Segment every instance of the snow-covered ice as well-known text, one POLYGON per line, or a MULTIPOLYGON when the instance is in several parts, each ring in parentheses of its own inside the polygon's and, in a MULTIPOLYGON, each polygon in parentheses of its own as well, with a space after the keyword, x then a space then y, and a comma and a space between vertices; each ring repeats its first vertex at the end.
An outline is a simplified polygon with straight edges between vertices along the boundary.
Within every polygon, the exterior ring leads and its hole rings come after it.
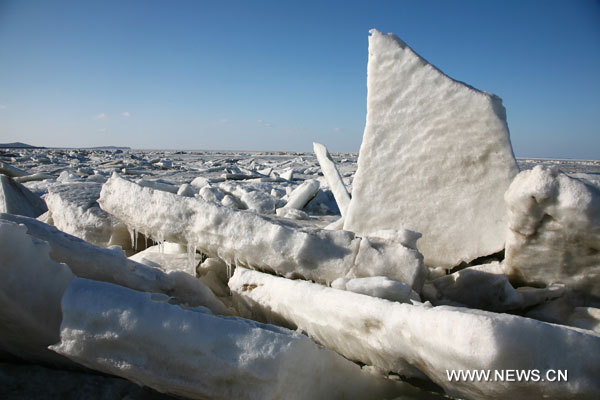
POLYGON ((363 373, 359 367, 331 351, 318 346, 302 334, 285 329, 238 318, 216 317, 200 309, 185 309, 169 304, 167 296, 143 293, 110 284, 76 278, 68 288, 62 300, 63 317, 59 342, 50 349, 92 369, 119 376, 160 391, 193 398, 230 399, 375 399, 390 398, 418 392, 407 384, 395 382, 363 373))
POLYGON ((45 198, 53 225, 62 231, 82 239, 90 243, 103 247, 116 244, 125 249, 129 249, 133 247, 127 227, 111 215, 100 209, 97 201, 103 184, 95 182, 73 182, 71 183, 58 184, 49 188, 45 198))
POLYGON ((0 212, 27 216, 35 218, 44 213, 48 210, 45 202, 35 194, 31 192, 28 188, 8 177, 4 175, 0 175, 0 212))
POLYGON ((339 172, 331 156, 324 145, 314 142, 313 144, 313 148, 321 169, 328 184, 332 191, 342 216, 346 214, 350 201, 350 196, 339 172))
POLYGON ((408 247, 401 241, 378 238, 360 238, 347 231, 336 231, 305 227, 252 212, 236 210, 220 206, 195 198, 187 198, 140 186, 114 174, 102 188, 101 196, 98 201, 103 209, 125 222, 131 228, 142 233, 146 236, 192 246, 206 254, 220 258, 232 265, 239 265, 261 270, 275 272, 286 277, 299 277, 327 283, 341 277, 385 276, 408 284, 419 292, 426 274, 420 253, 413 247, 408 247))
POLYGON ((367 114, 366 126, 358 160, 358 169, 353 183, 352 196, 343 228, 361 234, 368 234, 375 230, 404 228, 423 233, 418 249, 425 255, 425 265, 450 267, 501 251, 504 247, 505 209, 502 197, 517 171, 509 137, 505 111, 500 98, 451 79, 421 57, 396 36, 372 30, 369 39, 367 114))
POLYGON ((381 368, 385 371, 396 371, 407 376, 424 374, 453 396, 472 399, 491 398, 528 399, 533 398, 595 398, 600 390, 600 337, 596 333, 541 322, 518 316, 444 306, 411 305, 398 303, 302 281, 281 278, 255 271, 237 268, 229 284, 242 315, 258 320, 300 329, 318 342, 338 352, 348 358, 381 368), (508 369, 529 370, 568 369, 568 382, 486 381, 449 381, 446 370, 501 370, 508 369))
POLYGON ((192 306, 204 306, 219 314, 230 314, 229 310, 215 297, 213 293, 194 277, 185 272, 177 271, 166 273, 157 268, 152 268, 128 259, 121 250, 117 251, 95 246, 58 230, 54 227, 30 218, 5 214, 0 214, 0 221, 8 221, 24 225, 28 234, 49 244, 50 250, 50 257, 55 261, 67 264, 73 273, 80 277, 113 283, 137 290, 165 294, 171 296, 174 303, 185 304, 192 306))
POLYGON ((516 172, 501 99, 446 77, 397 38, 374 31, 369 41, 367 123, 361 153, 331 153, 315 142, 314 152, 96 149, 0 149, 0 173, 5 174, 1 195, 12 206, 42 205, 32 214, 38 218, 0 213, 0 398, 26 398, 29 394, 73 400, 87 396, 86 385, 97 385, 91 398, 123 397, 173 399, 148 388, 133 390, 119 378, 53 368, 83 368, 46 347, 62 341, 53 348, 102 373, 107 372, 181 396, 220 399, 255 398, 394 398, 398 399, 453 398, 597 398, 600 391, 598 263, 600 160, 517 159, 521 172, 503 196, 516 172), (568 382, 448 380, 446 369, 496 371, 567 370, 568 382), (26 388, 17 388, 28 372, 26 388), (49 362, 54 370, 38 373, 49 362), (253 317, 258 323, 228 315, 253 317))
POLYGON ((504 269, 512 281, 531 284, 538 284, 564 283, 568 288, 596 296, 600 296, 600 190, 580 180, 569 177, 555 168, 545 168, 538 166, 531 170, 521 172, 515 179, 504 196, 508 211, 508 228, 504 269))
POLYGON ((65 359, 47 350, 47 346, 56 343, 59 338, 59 330, 62 317, 60 303, 64 292, 69 284, 75 277, 67 265, 57 262, 50 258, 50 249, 48 244, 29 235, 25 226, 4 220, 0 220, 0 353, 5 352, 24 360, 36 362, 45 362, 57 365, 71 365, 65 359))

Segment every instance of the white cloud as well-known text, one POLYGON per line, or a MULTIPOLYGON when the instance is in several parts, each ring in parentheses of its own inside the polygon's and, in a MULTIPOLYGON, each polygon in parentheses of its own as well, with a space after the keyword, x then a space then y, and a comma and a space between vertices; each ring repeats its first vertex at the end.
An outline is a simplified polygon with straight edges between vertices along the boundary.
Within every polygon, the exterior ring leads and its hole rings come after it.
POLYGON ((229 120, 227 119, 220 119, 218 122, 222 124, 228 124, 229 122, 229 120))
POLYGON ((96 119, 104 119, 108 117, 108 115, 104 113, 101 113, 97 115, 93 118, 96 119))
POLYGON ((127 111, 123 112, 121 114, 122 117, 129 117, 132 115, 127 111))
POLYGON ((258 122, 256 123, 258 123, 266 127, 270 127, 273 125, 270 122, 260 119, 256 121, 258 122))
POLYGON ((102 128, 98 129, 99 134, 100 133, 103 133, 107 131, 107 128, 102 128))
POLYGON ((333 131, 335 132, 339 132, 342 130, 340 129, 342 128, 337 127, 333 128, 333 131))
POLYGON ((6 105, 2 104, 0 104, 0 110, 3 110, 7 108, 6 105))

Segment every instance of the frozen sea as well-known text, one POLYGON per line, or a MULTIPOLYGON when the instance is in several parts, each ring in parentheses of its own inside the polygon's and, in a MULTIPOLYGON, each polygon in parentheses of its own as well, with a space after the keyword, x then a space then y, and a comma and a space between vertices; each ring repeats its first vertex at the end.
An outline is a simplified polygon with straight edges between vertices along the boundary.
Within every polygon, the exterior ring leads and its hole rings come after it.
MULTIPOLYGON (((68 183, 83 182, 103 183, 115 172, 128 179, 139 182, 146 181, 155 187, 176 192, 184 185, 200 177, 205 178, 209 186, 217 188, 237 199, 233 206, 244 209, 253 206, 244 203, 242 195, 250 191, 258 191, 270 196, 275 204, 303 182, 314 178, 320 182, 319 194, 304 208, 306 216, 303 222, 323 227, 339 218, 339 210, 323 176, 316 158, 313 152, 144 150, 116 149, 107 150, 91 149, 0 149, 0 161, 29 174, 41 173, 46 174, 48 179, 32 181, 23 184, 42 197, 55 187, 68 183)), ((69 399, 132 398, 172 398, 147 389, 141 389, 121 379, 81 372, 68 372, 18 363, 2 362, 0 366, 0 398, 65 398, 69 399)), ((530 169, 537 165, 554 166, 573 177, 585 180, 600 188, 600 160, 547 159, 537 158, 518 158, 520 170, 530 169)), ((357 166, 358 153, 331 153, 350 193, 357 166)), ((201 195, 195 186, 195 195, 201 195)))

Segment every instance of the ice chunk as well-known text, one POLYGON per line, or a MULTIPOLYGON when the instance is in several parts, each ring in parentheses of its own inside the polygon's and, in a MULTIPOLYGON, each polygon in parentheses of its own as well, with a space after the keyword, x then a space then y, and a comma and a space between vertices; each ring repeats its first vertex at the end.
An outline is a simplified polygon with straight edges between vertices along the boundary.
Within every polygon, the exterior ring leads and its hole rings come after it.
POLYGON ((199 191, 199 196, 206 201, 216 203, 220 203, 223 199, 225 197, 225 193, 219 188, 210 186, 211 185, 206 185, 201 187, 199 191))
POLYGON ((28 235, 26 226, 0 219, 0 350, 29 361, 72 364, 66 360, 47 350, 47 346, 56 343, 59 339, 61 316, 60 300, 64 292, 74 276, 68 267, 51 259, 49 255, 49 245, 28 235))
POLYGON ((319 190, 320 184, 318 180, 312 179, 304 182, 296 188, 288 195, 288 199, 285 208, 292 208, 301 210, 316 194, 319 190))
POLYGON ((113 283, 137 290, 158 293, 163 293, 173 297, 172 302, 194 306, 204 306, 219 314, 229 314, 229 312, 210 290, 192 276, 182 271, 175 271, 168 273, 127 259, 123 254, 95 246, 75 237, 58 230, 54 227, 30 218, 5 214, 0 214, 0 220, 9 221, 25 225, 28 234, 49 243, 50 247, 50 256, 56 261, 66 263, 76 276, 85 278, 113 283))
POLYGON ((205 177, 197 177, 191 181, 190 185, 195 187, 199 189, 205 186, 209 185, 209 179, 205 177))
POLYGON ((177 194, 182 196, 189 197, 194 197, 195 193, 194 189, 193 188, 190 184, 182 184, 179 188, 177 192, 177 194))
POLYGON ((26 171, 20 169, 3 162, 0 162, 0 174, 6 175, 6 176, 14 178, 29 175, 26 171))
POLYGON ((464 306, 497 312, 517 309, 522 307, 523 303, 522 296, 513 288, 504 274, 501 264, 497 262, 466 268, 451 274, 440 277, 425 284, 422 292, 424 299, 428 300, 435 305, 451 305, 464 306))
POLYGON ((590 330, 600 333, 600 308, 588 307, 576 307, 573 312, 570 316, 568 321, 568 325, 590 330))
POLYGON ((277 217, 278 216, 284 218, 296 220, 306 220, 310 219, 310 216, 305 212, 304 211, 292 208, 283 207, 276 210, 277 217))
POLYGON ((172 193, 177 193, 179 188, 177 186, 159 179, 153 180, 143 179, 139 179, 135 182, 141 186, 145 187, 149 187, 158 190, 160 190, 172 193))
POLYGON ((157 265, 162 269, 166 271, 185 271, 195 276, 196 267, 202 259, 202 256, 194 251, 191 257, 186 247, 175 243, 166 242, 159 245, 152 246, 129 257, 129 259, 149 266, 153 266, 157 265))
POLYGON ((351 292, 334 289, 305 281, 291 280, 241 268, 237 268, 229 284, 240 312, 245 316, 302 330, 315 340, 349 359, 375 366, 385 371, 401 371, 404 376, 425 374, 452 396, 471 399, 494 398, 526 399, 533 398, 595 398, 600 390, 600 336, 587 331, 550 324, 512 315, 444 306, 435 307, 417 306, 392 302, 351 292), (548 369, 568 370, 568 382, 539 382, 508 380, 449 380, 447 373, 453 370, 515 370, 539 370, 542 378, 548 369))
POLYGON ((68 288, 62 301, 63 317, 61 328, 61 341, 51 349, 95 370, 122 377, 160 391, 191 398, 238 399, 369 399, 392 398, 403 393, 414 394, 419 393, 407 384, 394 382, 363 373, 359 367, 331 351, 322 348, 300 333, 239 318, 216 317, 198 310, 187 310, 171 305, 158 297, 109 284, 77 278, 68 288))
POLYGON ((29 182, 38 181, 49 179, 54 179, 54 176, 44 173, 36 173, 34 174, 16 177, 14 179, 16 182, 23 183, 29 182))
POLYGON ((410 300, 421 301, 419 295, 412 290, 407 284, 389 279, 388 277, 378 277, 356 278, 353 279, 339 278, 332 282, 331 287, 336 289, 345 290, 370 296, 403 303, 410 303, 410 300))
POLYGON ((569 288, 600 297, 600 190, 577 179, 571 178, 555 169, 545 169, 538 165, 534 169, 522 172, 517 176, 504 196, 508 211, 508 230, 506 247, 505 272, 513 282, 536 284, 564 283, 569 288))
POLYGON ((24 186, 23 185, 4 175, 0 175, 0 212, 27 216, 35 218, 44 213, 48 210, 45 202, 39 197, 24 186))
POLYGON ((407 228, 424 234, 418 246, 425 258, 425 265, 449 267, 503 250, 506 225, 505 212, 502 196, 518 170, 512 152, 504 107, 500 98, 451 79, 418 55, 396 36, 372 30, 369 42, 367 115, 366 126, 358 160, 358 169, 353 183, 352 196, 343 227, 360 235, 383 229, 407 228))
POLYGON ((313 148, 324 176, 327 181, 327 183, 332 191, 342 216, 346 214, 347 209, 350 202, 350 197, 342 178, 338 171, 332 158, 324 145, 314 142, 313 144, 313 148))
POLYGON ((56 185, 50 187, 48 193, 45 197, 53 223, 58 229, 101 247, 116 244, 126 249, 132 249, 134 245, 128 234, 126 225, 101 209, 97 202, 101 190, 102 184, 94 182, 76 182, 56 185))
POLYGON ((177 243, 195 245, 198 250, 208 255, 220 258, 229 264, 270 271, 289 277, 302 277, 321 282, 330 282, 339 277, 385 276, 408 284, 418 292, 423 284, 426 272, 422 263, 422 257, 417 250, 406 247, 401 243, 377 238, 359 238, 349 231, 335 231, 299 226, 288 220, 282 220, 250 212, 234 210, 197 199, 186 198, 142 187, 119 177, 115 174, 104 184, 99 202, 102 208, 114 215, 136 230, 177 243))

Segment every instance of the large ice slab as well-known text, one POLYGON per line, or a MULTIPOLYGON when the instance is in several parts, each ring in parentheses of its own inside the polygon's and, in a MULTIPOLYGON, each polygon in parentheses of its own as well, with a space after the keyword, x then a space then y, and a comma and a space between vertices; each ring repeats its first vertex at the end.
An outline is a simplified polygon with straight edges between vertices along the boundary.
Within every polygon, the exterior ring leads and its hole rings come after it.
POLYGON ((504 248, 506 218, 502 197, 517 171, 509 137, 505 111, 500 98, 451 79, 421 57, 396 36, 372 30, 369 43, 367 114, 364 134, 358 161, 358 168, 353 184, 352 197, 343 228, 363 235, 381 229, 407 228, 424 234, 418 246, 425 258, 425 265, 449 267, 500 251, 504 248))
POLYGON ((521 172, 515 179, 505 195, 506 204, 508 211, 508 229, 504 267, 509 278, 514 281, 535 284, 564 283, 569 288, 600 297, 600 191, 595 187, 577 179, 571 178, 554 168, 548 169, 538 166, 531 170, 521 172))
POLYGON ((600 390, 600 336, 590 332, 541 322, 517 316, 444 306, 434 307, 408 305, 330 288, 304 281, 281 278, 238 267, 228 283, 242 315, 258 320, 301 329, 318 342, 350 359, 376 366, 386 371, 398 371, 405 375, 415 374, 418 369, 454 397, 473 399, 492 398, 528 399, 533 398, 596 398, 600 390), (568 381, 552 382, 509 381, 500 379, 485 381, 470 380, 450 381, 447 374, 450 370, 538 370, 543 378, 549 369, 568 371, 568 381))
POLYGON ((10 178, 4 175, 0 175, 0 212, 27 216, 35 218, 47 211, 47 206, 43 200, 24 186, 10 178))
POLYGON ((393 398, 402 394, 417 394, 416 390, 406 384, 395 382, 363 373, 359 367, 331 351, 320 347, 300 333, 239 318, 226 318, 213 316, 198 309, 183 309, 168 303, 168 297, 138 292, 110 284, 76 278, 68 288, 62 300, 63 319, 61 326, 60 342, 51 349, 95 370, 119 376, 157 390, 190 398, 231 399, 370 399, 393 398))
POLYGON ((231 265, 239 265, 261 270, 272 271, 288 277, 299 277, 327 283, 341 277, 385 276, 408 284, 418 292, 422 286, 426 274, 420 253, 414 248, 414 242, 401 235, 397 241, 393 238, 360 238, 347 231, 334 231, 301 226, 285 220, 265 216, 252 212, 232 209, 194 198, 187 198, 139 186, 114 174, 103 187, 99 201, 102 208, 122 220, 130 227, 152 237, 192 246, 206 254, 222 259, 231 265))
POLYGON ((123 252, 97 247, 80 239, 60 231, 53 227, 35 219, 7 214, 0 214, 0 221, 8 221, 25 225, 28 234, 46 242, 50 245, 50 257, 56 261, 66 263, 75 275, 85 278, 113 283, 137 290, 156 293, 162 293, 173 297, 172 301, 178 304, 185 304, 191 306, 204 306, 219 314, 230 314, 229 310, 220 302, 208 288, 188 273, 181 271, 166 273, 159 269, 149 267, 126 258, 123 252))
POLYGON ((324 176, 334 196, 342 216, 345 216, 350 202, 350 196, 339 172, 333 160, 326 147, 322 144, 314 142, 313 147, 316 156, 324 176))
POLYGON ((58 342, 61 320, 61 298, 68 285, 75 277, 66 265, 52 260, 49 255, 49 245, 27 234, 27 227, 11 222, 2 220, 0 224, 0 353, 6 352, 14 356, 30 361, 58 364, 72 364, 65 359, 48 350, 47 346, 58 342))
POLYGON ((60 184, 50 187, 45 199, 49 209, 53 223, 58 229, 96 245, 102 247, 115 244, 127 249, 133 248, 133 244, 126 226, 111 215, 100 209, 97 200, 100 194, 102 184, 94 182, 76 182, 60 184))

